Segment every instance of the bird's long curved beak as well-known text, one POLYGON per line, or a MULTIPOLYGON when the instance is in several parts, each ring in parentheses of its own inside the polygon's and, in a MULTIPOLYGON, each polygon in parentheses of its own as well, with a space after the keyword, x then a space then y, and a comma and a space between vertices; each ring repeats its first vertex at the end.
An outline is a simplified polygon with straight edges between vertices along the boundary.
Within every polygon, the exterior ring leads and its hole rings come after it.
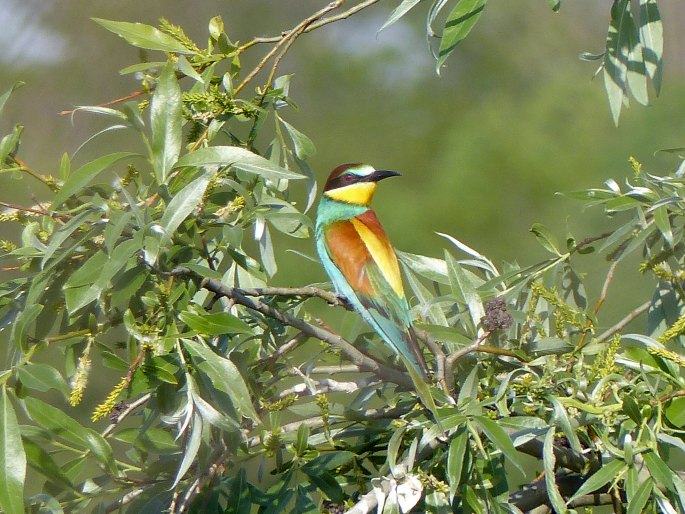
POLYGON ((386 178, 396 176, 400 176, 401 174, 395 171, 387 170, 375 170, 372 174, 368 175, 365 179, 365 181, 373 182, 377 182, 386 178))

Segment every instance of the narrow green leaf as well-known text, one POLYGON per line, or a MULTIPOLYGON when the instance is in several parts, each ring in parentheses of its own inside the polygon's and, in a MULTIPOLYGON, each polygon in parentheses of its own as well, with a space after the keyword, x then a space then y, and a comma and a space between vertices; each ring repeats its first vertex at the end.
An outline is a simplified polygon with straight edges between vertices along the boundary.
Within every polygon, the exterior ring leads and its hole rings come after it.
POLYGON ((629 499, 627 509, 627 514, 642 514, 647 503, 651 495, 654 482, 650 478, 641 483, 634 493, 629 499))
POLYGON ((133 46, 146 49, 186 54, 192 54, 195 53, 184 46, 174 38, 152 26, 140 23, 123 22, 92 18, 97 23, 106 29, 120 36, 133 46))
POLYGON ((630 16, 630 5, 629 0, 614 0, 611 10, 611 20, 608 31, 606 43, 606 49, 604 61, 604 82, 614 123, 617 125, 627 90, 626 82, 628 55, 628 44, 626 40, 626 32, 623 26, 627 16, 630 16))
POLYGON ((553 405, 554 411, 554 424, 562 430, 568 441, 572 449, 579 453, 582 453, 582 448, 580 444, 580 441, 571 423, 568 413, 562 403, 555 396, 549 395, 545 398, 553 405))
POLYGON ((454 49, 469 33, 478 21, 484 10, 487 0, 459 0, 449 15, 444 28, 438 52, 437 67, 439 71, 446 59, 454 49))
POLYGON ((317 514, 321 512, 321 511, 313 501, 306 489, 302 485, 298 484, 297 488, 297 492, 294 512, 305 514, 317 514))
POLYGON ((32 419, 40 426, 51 432, 56 436, 85 448, 89 446, 88 433, 89 429, 82 426, 76 421, 61 410, 38 399, 33 397, 27 397, 23 401, 26 408, 32 419))
POLYGON ((679 397, 671 400, 664 411, 667 418, 675 427, 681 428, 685 426, 685 397, 679 397))
POLYGON ((202 437, 202 418, 198 413, 194 413, 191 424, 191 431, 184 449, 182 459, 178 469, 173 483, 171 489, 175 488, 193 463, 198 453, 200 446, 202 437))
POLYGON ((41 268, 45 267, 48 260, 61 248, 63 243, 76 231, 83 227, 84 224, 89 224, 101 218, 102 213, 86 210, 73 217, 68 222, 53 233, 47 248, 43 254, 41 262, 41 268))
POLYGON ((29 332, 33 327, 35 321, 43 309, 43 305, 37 304, 32 304, 21 311, 13 323, 12 329, 11 338, 18 347, 23 347, 27 339, 29 332))
POLYGON ((556 240, 552 234, 547 227, 539 223, 534 223, 530 230, 535 236, 540 244, 546 249, 552 253, 557 255, 561 255, 558 248, 558 244, 556 240))
POLYGON ((465 504, 471 509, 469 510, 463 509, 467 512, 471 512, 475 514, 484 514, 487 512, 474 489, 470 486, 465 487, 465 493, 463 498, 465 504))
POLYGON ((68 176, 61 188, 55 195, 52 201, 50 209, 52 212, 56 209, 70 197, 78 192, 87 185, 100 173, 120 160, 138 155, 130 152, 118 152, 102 156, 82 166, 68 176))
POLYGON ((201 75, 197 73, 188 60, 185 56, 181 55, 178 59, 177 65, 180 72, 187 76, 193 78, 197 82, 204 85, 204 80, 201 75))
POLYGON ((160 76, 151 103, 151 128, 152 134, 151 159, 157 180, 159 184, 166 184, 169 173, 178 159, 182 143, 182 109, 181 92, 176 77, 174 64, 168 61, 160 76))
POLYGON ((0 485, 0 506, 5 514, 24 514, 24 483, 26 475, 26 456, 14 408, 9 400, 7 391, 4 385, 0 397, 0 485))
POLYGON ((419 398, 425 407, 432 413, 434 417, 437 421, 439 427, 440 425, 439 417, 437 413, 437 407, 434 399, 430 391, 430 387, 422 375, 420 375, 404 356, 400 355, 400 358, 408 372, 414 385, 415 390, 419 398))
POLYGON ((566 514, 568 511, 566 504, 556 484, 555 465, 556 459, 553 450, 553 446, 555 427, 550 427, 546 434, 543 447, 543 464, 545 475, 545 481, 548 497, 552 506, 557 514, 566 514))
POLYGON ((299 425, 297 433, 295 449, 298 456, 303 456, 308 448, 308 442, 310 431, 309 426, 304 422, 299 425))
POLYGON ((656 483, 661 485, 674 492, 674 485, 673 476, 674 472, 668 466, 653 450, 648 450, 642 454, 652 477, 656 483))
POLYGON ((597 490, 613 480, 628 467, 623 460, 616 459, 609 462, 604 465, 587 479, 569 500, 569 502, 577 498, 593 492, 597 490))
POLYGON ((279 117, 279 120, 290 136, 293 142, 296 156, 302 160, 306 160, 313 156, 316 152, 315 146, 310 138, 279 117))
POLYGON ((448 275, 453 293, 456 297, 465 303, 468 308, 468 312, 470 316, 474 330, 478 329, 481 320, 485 315, 484 307, 477 289, 481 284, 476 284, 471 278, 473 274, 469 275, 457 261, 445 250, 445 261, 447 264, 448 275))
POLYGON ((312 484, 322 491, 325 495, 333 501, 342 504, 345 498, 345 495, 341 486, 333 475, 328 471, 322 471, 315 473, 310 470, 303 469, 308 476, 312 484))
POLYGON ((100 250, 82 264, 69 278, 63 287, 65 294, 65 298, 68 311, 72 313, 94 300, 98 295, 100 291, 94 291, 93 286, 98 279, 107 261, 107 255, 101 250, 100 250))
POLYGON ((479 252, 464 243, 458 239, 446 233, 436 232, 436 234, 446 239, 462 252, 474 258, 478 264, 478 266, 496 276, 500 274, 496 267, 492 262, 492 261, 479 252))
POLYGON ((215 353, 205 345, 196 341, 184 340, 184 346, 194 357, 198 369, 207 374, 215 388, 226 393, 231 397, 238 412, 243 416, 257 420, 258 416, 252 404, 250 393, 238 369, 232 361, 215 353))
MULTIPOLYGON (((260 260, 263 268, 268 277, 273 277, 277 270, 277 266, 273 244, 268 226, 264 226, 260 237, 258 241, 258 244, 260 256, 260 260)), ((260 217, 262 224, 263 222, 263 217, 260 217)))
POLYGON ((642 46, 643 58, 647 72, 653 83, 658 96, 660 91, 663 66, 663 30, 661 18, 656 0, 640 0, 639 5, 639 33, 642 46))
POLYGON ((458 429, 451 441, 449 447, 447 463, 447 478, 450 488, 450 500, 453 500, 459 487, 466 453, 466 449, 468 441, 468 431, 466 425, 461 425, 458 429))
POLYGON ((302 470, 308 474, 316 474, 331 470, 347 464, 355 458, 356 454, 351 451, 332 451, 334 452, 324 453, 316 457, 302 466, 302 470))
POLYGON ((1 114, 7 101, 13 92, 17 89, 25 84, 24 82, 17 81, 4 93, 0 97, 0 112, 1 114))
POLYGON ((378 31, 379 32, 387 28, 395 23, 409 11, 418 4, 422 0, 403 0, 392 12, 389 17, 384 23, 378 31))
POLYGON ((498 425, 496 421, 484 416, 477 416, 473 418, 478 424, 487 438, 494 444, 495 448, 501 450, 508 462, 517 467, 525 477, 526 471, 521 461, 520 456, 515 448, 511 439, 507 433, 498 425))
POLYGON ((623 412, 628 415, 633 422, 640 426, 642 419, 641 412, 638 405, 631 395, 625 394, 623 398, 623 412))
POLYGON ((17 368, 17 374, 23 385, 32 389, 43 392, 54 389, 62 393, 66 396, 69 392, 69 388, 66 382, 58 370, 53 367, 46 364, 38 363, 29 363, 17 368))
POLYGON ((654 220, 660 232, 661 232, 668 244, 672 246, 674 241, 673 238, 673 234, 669 218, 667 206, 666 205, 662 205, 653 210, 654 220))
POLYGON ((119 473, 114 458, 113 450, 108 441, 100 434, 88 428, 85 433, 88 448, 89 448, 96 459, 108 469, 109 473, 116 477, 119 473))
POLYGON ((245 469, 241 467, 238 473, 230 482, 230 486, 227 497, 232 499, 232 501, 228 503, 225 514, 250 514, 252 504, 250 483, 248 482, 245 469))
POLYGON ((179 319, 185 323, 192 329, 203 335, 243 334, 251 333, 252 329, 244 322, 238 318, 227 312, 200 314, 188 311, 184 311, 179 314, 179 319))
POLYGON ((4 136, 0 142, 0 163, 4 163, 10 153, 15 152, 18 146, 21 139, 21 135, 23 132, 23 126, 17 124, 10 133, 4 136))
POLYGON ((643 57, 643 50, 638 30, 629 8, 625 21, 622 28, 625 32, 625 38, 628 44, 627 81, 631 92, 636 101, 643 105, 647 105, 649 101, 647 83, 647 73, 643 57))
POLYGON ((202 199, 213 174, 208 172, 203 174, 188 184, 176 194, 169 203, 160 221, 160 225, 162 228, 166 237, 171 238, 174 234, 180 225, 193 211, 198 205, 202 199))
POLYGON ((186 378, 191 397, 197 411, 204 421, 221 429, 228 432, 234 432, 241 427, 238 423, 228 416, 221 413, 200 396, 196 383, 191 375, 187 375, 186 378))
POLYGON ((388 443, 387 452, 387 460, 390 471, 393 475, 397 474, 397 464, 398 460, 401 456, 399 453, 402 441, 406 431, 406 427, 395 429, 388 443))
POLYGON ((97 432, 80 424, 61 410, 36 398, 28 397, 23 400, 27 410, 32 419, 39 425, 55 435, 79 446, 89 449, 97 460, 107 467, 112 474, 119 474, 114 460, 112 448, 106 440, 97 432))
POLYGON ((449 285, 449 278, 447 272, 447 265, 445 260, 399 251, 397 253, 401 261, 414 272, 430 280, 447 285, 449 285))
POLYGON ((73 490, 74 486, 62 469, 48 453, 39 445, 28 438, 24 438, 23 443, 26 454, 28 464, 34 469, 40 473, 52 482, 62 488, 69 490, 73 490))
POLYGON ((215 146, 200 149, 181 157, 173 167, 183 167, 188 166, 192 167, 216 165, 221 166, 234 166, 245 171, 259 175, 271 180, 286 179, 305 179, 304 175, 281 167, 270 161, 244 148, 232 146, 215 146))

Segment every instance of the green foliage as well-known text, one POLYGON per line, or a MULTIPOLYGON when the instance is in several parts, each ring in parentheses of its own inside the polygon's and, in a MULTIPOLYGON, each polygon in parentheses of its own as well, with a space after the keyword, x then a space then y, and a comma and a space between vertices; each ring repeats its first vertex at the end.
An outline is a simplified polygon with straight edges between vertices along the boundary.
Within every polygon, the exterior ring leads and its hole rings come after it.
MULTIPOLYGON (((287 237, 308 238, 316 183, 305 161, 315 152, 313 141, 284 118, 291 107, 289 75, 276 76, 281 60, 299 34, 330 23, 334 2, 279 37, 232 43, 220 18, 211 19, 206 49, 192 41, 181 28, 163 19, 158 26, 101 20, 97 23, 141 49, 167 52, 163 61, 139 63, 124 70, 141 74, 140 101, 81 109, 114 123, 96 137, 125 127, 140 146, 108 153, 83 164, 65 153, 56 178, 35 173, 17 154, 22 129, 18 126, 0 141, 1 170, 8 176, 28 176, 42 184, 49 201, 28 207, 8 204, 1 221, 21 229, 18 239, 2 244, 7 279, 0 285, 0 314, 11 357, 1 375, 0 420, 0 509, 23 513, 25 503, 35 512, 340 512, 521 512, 548 503, 558 512, 575 512, 588 502, 625 504, 629 512, 685 510, 685 483, 677 468, 684 451, 683 376, 685 213, 682 173, 651 175, 633 159, 634 178, 623 187, 609 179, 605 187, 566 194, 605 211, 608 229, 600 235, 566 236, 563 242, 541 223, 530 229, 549 257, 535 264, 495 263, 449 234, 443 259, 401 252, 408 293, 433 377, 416 392, 409 377, 375 336, 345 325, 338 335, 311 314, 320 302, 346 309, 345 300, 317 287, 275 288, 270 283, 283 250, 274 245, 274 230, 287 237), (633 309, 617 320, 603 314, 618 267, 635 277, 648 273, 655 287, 645 298, 636 288, 633 309), (261 44, 273 45, 254 70, 242 70, 241 57, 261 44), (588 261, 606 270, 602 290, 593 287, 580 268, 588 261), (259 88, 252 81, 268 69, 259 88)), ((640 1, 641 23, 630 22, 631 4, 616 0, 612 14, 610 63, 638 102, 645 99, 640 79, 660 77, 660 23, 654 0, 640 1), (635 55, 637 32, 642 50, 635 55)), ((439 67, 476 23, 486 2, 459 0, 446 15, 438 55, 439 67)), ((437 0, 428 13, 428 34, 451 2, 437 0)), ((409 0, 400 3, 384 26, 394 23, 419 3, 409 0)), ((12 91, 0 96, 1 109, 12 91)))

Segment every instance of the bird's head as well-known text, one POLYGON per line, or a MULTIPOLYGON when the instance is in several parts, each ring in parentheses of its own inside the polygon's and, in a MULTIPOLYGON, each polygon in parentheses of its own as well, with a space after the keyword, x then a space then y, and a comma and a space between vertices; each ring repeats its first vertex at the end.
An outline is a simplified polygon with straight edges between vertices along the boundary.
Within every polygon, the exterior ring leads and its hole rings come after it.
POLYGON ((376 189, 376 183, 381 180, 389 177, 401 175, 395 171, 381 170, 377 170, 369 165, 358 163, 353 164, 344 164, 337 167, 330 174, 324 188, 324 195, 331 199, 349 204, 365 206, 369 205, 376 189))

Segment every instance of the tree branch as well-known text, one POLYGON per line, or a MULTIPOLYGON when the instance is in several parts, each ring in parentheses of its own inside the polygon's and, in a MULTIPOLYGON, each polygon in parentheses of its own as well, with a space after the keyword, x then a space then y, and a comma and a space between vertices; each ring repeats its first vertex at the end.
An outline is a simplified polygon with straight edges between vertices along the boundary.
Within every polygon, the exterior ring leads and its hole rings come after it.
POLYGON ((186 277, 198 282, 199 286, 220 296, 231 298, 237 303, 270 318, 297 329, 306 334, 328 343, 340 349, 350 361, 362 370, 371 372, 383 379, 397 384, 410 387, 412 383, 408 375, 381 363, 364 354, 343 338, 319 327, 312 325, 301 319, 292 316, 256 299, 250 297, 244 293, 242 289, 227 286, 215 279, 204 277, 196 272, 187 268, 179 267, 168 273, 150 268, 160 274, 181 277, 186 277))
POLYGON ((309 379, 310 384, 305 383, 301 383, 279 392, 276 399, 281 399, 290 395, 303 396, 334 392, 352 393, 357 391, 362 388, 375 384, 380 384, 380 382, 371 377, 366 377, 356 381, 342 382, 331 379, 324 378, 316 380, 314 379, 309 379))

